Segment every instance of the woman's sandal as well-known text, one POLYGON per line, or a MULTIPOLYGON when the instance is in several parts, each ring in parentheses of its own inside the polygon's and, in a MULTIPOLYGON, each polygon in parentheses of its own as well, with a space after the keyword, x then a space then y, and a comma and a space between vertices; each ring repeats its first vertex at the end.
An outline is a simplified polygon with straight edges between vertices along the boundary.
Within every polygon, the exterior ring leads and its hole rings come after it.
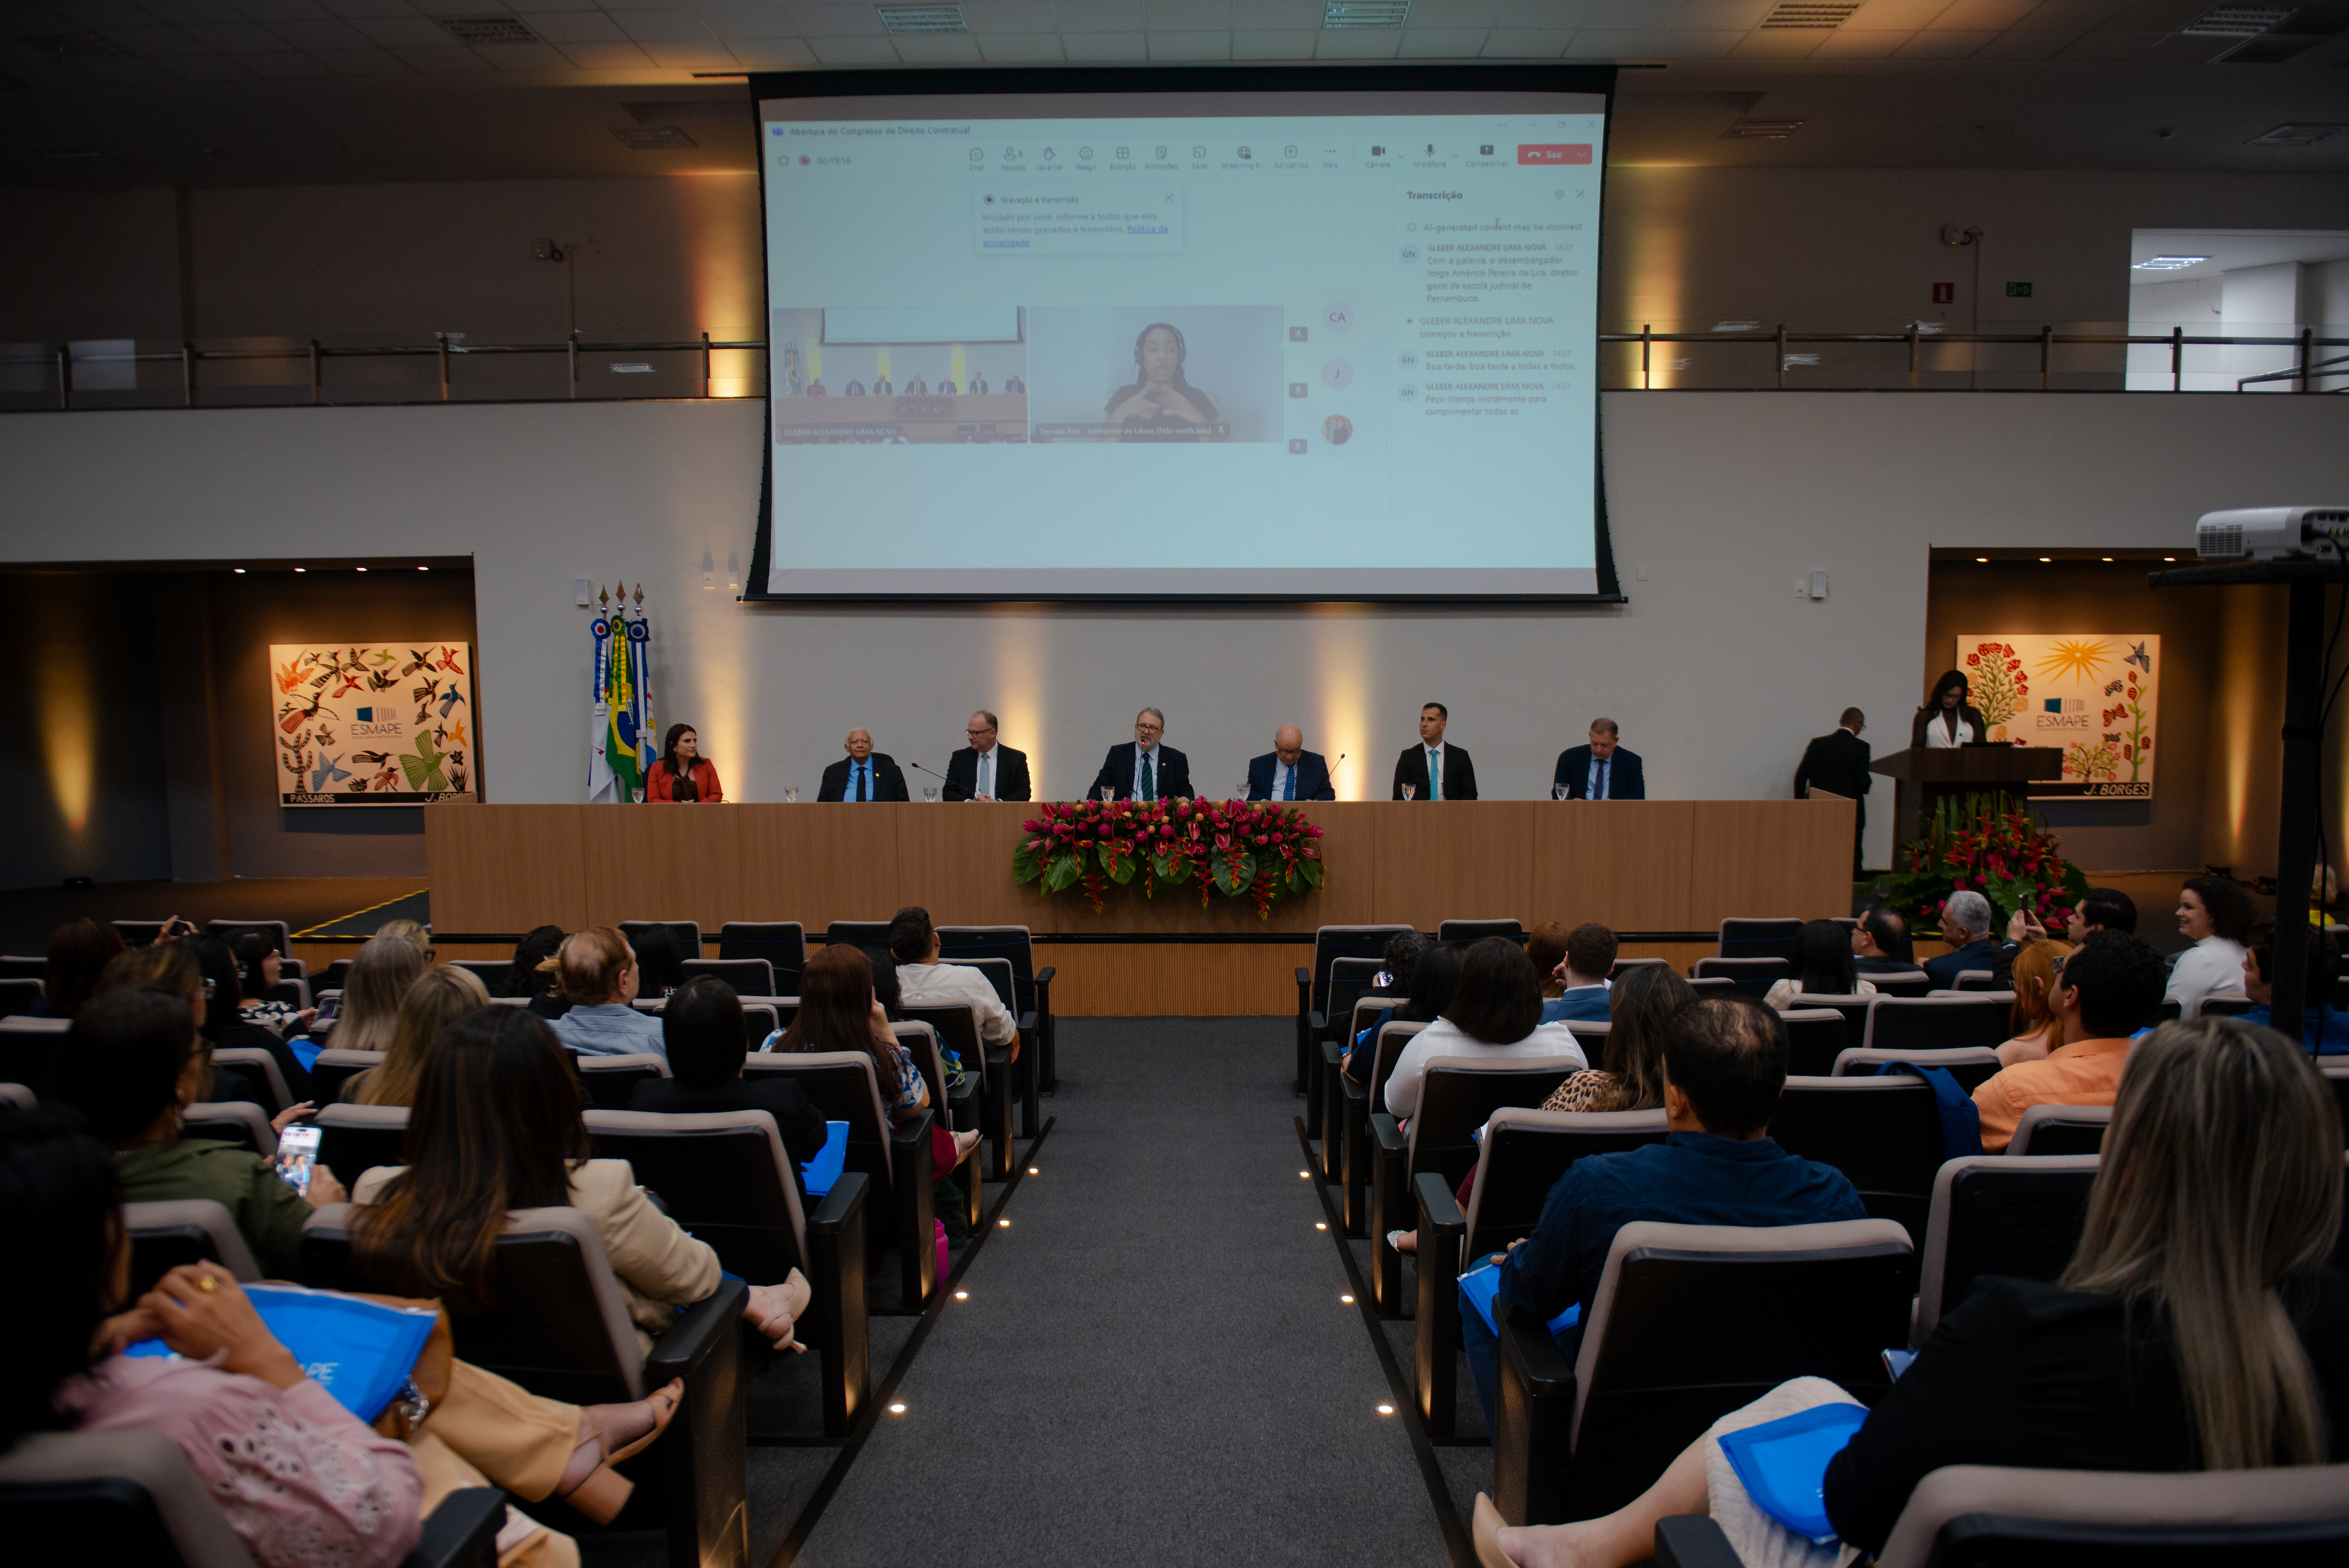
POLYGON ((1497 1534, 1506 1523, 1486 1493, 1479 1492, 1475 1502, 1473 1522, 1473 1538, 1475 1553, 1481 1568, 1517 1568, 1517 1564, 1498 1544, 1497 1534))
POLYGON ((582 1408, 582 1418, 589 1428, 588 1435, 575 1446, 572 1462, 575 1464, 582 1450, 594 1449, 602 1455, 599 1462, 584 1478, 566 1488, 559 1484, 553 1497, 599 1525, 610 1524, 632 1495, 635 1482, 618 1474, 614 1467, 643 1451, 667 1429, 682 1401, 682 1379, 675 1379, 643 1401, 653 1408, 653 1427, 616 1450, 606 1449, 607 1435, 599 1413, 631 1407, 605 1406, 582 1408))
POLYGON ((1402 1255, 1416 1256, 1416 1230, 1408 1231, 1398 1229, 1386 1232, 1386 1240, 1391 1249, 1402 1255))

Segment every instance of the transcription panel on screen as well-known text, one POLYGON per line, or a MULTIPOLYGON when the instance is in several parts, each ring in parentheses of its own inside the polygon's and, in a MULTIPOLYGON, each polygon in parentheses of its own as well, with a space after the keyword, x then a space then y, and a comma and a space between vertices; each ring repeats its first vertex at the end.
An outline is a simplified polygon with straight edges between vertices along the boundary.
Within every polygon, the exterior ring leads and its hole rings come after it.
POLYGON ((1376 119, 765 120, 773 496, 770 592, 1092 591, 1594 592, 1595 352, 1602 115, 1514 113, 1376 119))

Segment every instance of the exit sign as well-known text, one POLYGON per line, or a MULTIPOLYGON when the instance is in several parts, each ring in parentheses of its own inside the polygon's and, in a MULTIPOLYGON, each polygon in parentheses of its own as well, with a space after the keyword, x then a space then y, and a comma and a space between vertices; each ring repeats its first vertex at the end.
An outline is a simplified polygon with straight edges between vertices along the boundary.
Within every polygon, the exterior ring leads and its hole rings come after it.
POLYGON ((2005 297, 2015 298, 2032 298, 2033 286, 2031 282, 2016 282, 2011 281, 2005 284, 2005 297))

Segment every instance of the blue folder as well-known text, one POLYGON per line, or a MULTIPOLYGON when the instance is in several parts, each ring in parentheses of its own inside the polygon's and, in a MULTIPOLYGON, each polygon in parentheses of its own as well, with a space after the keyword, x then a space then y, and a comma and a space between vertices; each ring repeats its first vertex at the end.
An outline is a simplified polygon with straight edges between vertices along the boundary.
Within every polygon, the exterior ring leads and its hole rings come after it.
POLYGON ((1816 1543, 1826 1544, 1837 1539, 1823 1503, 1823 1482, 1827 1467, 1865 1421, 1868 1411, 1856 1404, 1834 1403, 1811 1408, 1786 1418, 1728 1433, 1717 1440, 1749 1496, 1769 1516, 1816 1543))
MULTIPOLYGON (((1459 1284, 1464 1298, 1475 1307, 1488 1328, 1498 1334, 1494 1307, 1499 1265, 1489 1263, 1459 1277, 1459 1284)), ((1553 1337, 1579 1322, 1580 1304, 1577 1302, 1548 1322, 1547 1327, 1553 1337)))
MULTIPOLYGON (((253 1284, 242 1287, 274 1336, 292 1353, 307 1376, 321 1384, 346 1408, 364 1421, 372 1422, 401 1390, 433 1328, 438 1315, 429 1310, 394 1307, 352 1296, 288 1285, 253 1284)), ((167 1357, 175 1354, 160 1339, 127 1346, 125 1356, 167 1357)))
POLYGON ((805 1191, 812 1197, 821 1197, 828 1193, 843 1172, 850 1125, 844 1121, 828 1121, 826 1144, 814 1159, 801 1166, 805 1191))

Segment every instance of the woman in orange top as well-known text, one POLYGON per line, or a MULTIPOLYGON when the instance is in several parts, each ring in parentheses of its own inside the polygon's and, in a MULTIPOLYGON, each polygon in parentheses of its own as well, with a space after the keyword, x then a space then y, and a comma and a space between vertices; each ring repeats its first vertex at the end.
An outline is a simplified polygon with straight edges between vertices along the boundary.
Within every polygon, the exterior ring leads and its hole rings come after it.
POLYGON ((713 765, 698 754, 698 736, 690 725, 672 724, 665 738, 663 755, 647 780, 646 797, 647 802, 715 803, 723 802, 722 789, 713 765))

